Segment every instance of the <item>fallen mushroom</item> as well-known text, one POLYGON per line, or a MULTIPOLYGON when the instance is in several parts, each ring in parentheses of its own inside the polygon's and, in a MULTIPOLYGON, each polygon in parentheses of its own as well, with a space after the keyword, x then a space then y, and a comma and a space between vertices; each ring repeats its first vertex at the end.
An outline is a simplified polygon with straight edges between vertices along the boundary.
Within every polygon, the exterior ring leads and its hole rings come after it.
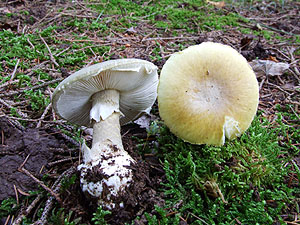
POLYGON ((93 127, 93 140, 91 149, 84 144, 82 146, 83 162, 78 168, 81 173, 80 179, 83 192, 87 193, 91 198, 96 198, 98 204, 109 209, 115 208, 117 203, 117 207, 123 207, 122 200, 118 199, 130 185, 133 181, 133 175, 132 166, 136 165, 135 161, 123 148, 120 132, 120 126, 133 120, 140 116, 140 114, 152 107, 157 97, 157 88, 158 82, 157 67, 153 64, 147 61, 138 59, 119 59, 104 62, 87 67, 76 72, 67 78, 59 84, 53 94, 53 107, 59 116, 69 121, 69 122, 88 127, 93 127))
POLYGON ((257 111, 259 96, 259 92, 258 83, 254 73, 244 57, 235 50, 229 46, 210 42, 205 42, 199 45, 192 46, 180 52, 174 54, 170 57, 162 68, 158 89, 158 95, 159 113, 164 122, 174 134, 186 141, 197 144, 223 145, 226 137, 231 140, 241 135, 250 125, 257 111))

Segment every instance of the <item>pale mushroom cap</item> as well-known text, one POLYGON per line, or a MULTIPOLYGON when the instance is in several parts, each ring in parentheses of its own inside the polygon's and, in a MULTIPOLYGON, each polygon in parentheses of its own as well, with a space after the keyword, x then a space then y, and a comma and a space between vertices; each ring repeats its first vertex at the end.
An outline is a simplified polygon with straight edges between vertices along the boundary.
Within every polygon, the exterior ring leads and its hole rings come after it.
POLYGON ((161 117, 173 133, 184 140, 196 144, 205 144, 220 145, 224 144, 225 136, 230 139, 240 136, 250 125, 256 113, 259 99, 259 89, 255 74, 244 57, 235 50, 229 46, 210 42, 205 42, 199 45, 192 46, 180 52, 174 54, 170 57, 162 68, 158 89, 158 96, 159 112, 161 117))
POLYGON ((92 107, 92 103, 91 99, 92 95, 103 90, 112 89, 119 91, 120 95, 120 111, 124 116, 120 118, 121 125, 127 123, 135 119, 143 112, 151 107, 155 102, 157 95, 157 88, 158 82, 157 67, 150 62, 138 59, 118 59, 96 64, 82 69, 69 76, 58 85, 53 94, 52 104, 54 109, 58 114, 61 117, 73 123, 89 127, 92 126, 90 119, 90 110, 92 107))

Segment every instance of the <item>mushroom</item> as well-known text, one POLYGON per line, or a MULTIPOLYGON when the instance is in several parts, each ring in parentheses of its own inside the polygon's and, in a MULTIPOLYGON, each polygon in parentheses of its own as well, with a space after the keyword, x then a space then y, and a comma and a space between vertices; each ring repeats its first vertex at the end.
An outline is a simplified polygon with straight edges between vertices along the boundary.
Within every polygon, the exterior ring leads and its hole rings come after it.
POLYGON ((255 74, 244 57, 231 47, 222 44, 210 42, 204 42, 199 45, 191 46, 186 49, 171 56, 164 65, 161 72, 158 88, 158 103, 160 116, 165 123, 175 135, 186 141, 196 144, 223 145, 225 141, 225 137, 231 140, 241 135, 250 125, 256 113, 259 99, 259 92, 258 83, 255 74))
POLYGON ((97 200, 98 204, 109 209, 115 209, 117 201, 120 208, 124 204, 116 199, 121 196, 133 181, 133 175, 132 166, 136 165, 135 161, 123 148, 120 131, 120 126, 136 119, 144 112, 150 109, 156 100, 158 80, 157 67, 153 64, 147 61, 138 59, 118 59, 96 64, 82 69, 69 76, 58 85, 53 94, 52 104, 54 109, 59 116, 72 123, 88 127, 93 127, 93 139, 91 148, 87 147, 84 142, 82 146, 83 162, 78 168, 81 174, 80 179, 82 190, 90 197, 97 200))

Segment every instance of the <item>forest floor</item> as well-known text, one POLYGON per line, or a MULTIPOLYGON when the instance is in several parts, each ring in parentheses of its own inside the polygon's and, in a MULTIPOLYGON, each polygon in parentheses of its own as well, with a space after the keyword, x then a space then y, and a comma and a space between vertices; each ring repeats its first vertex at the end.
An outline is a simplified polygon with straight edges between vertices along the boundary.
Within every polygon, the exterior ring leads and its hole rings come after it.
POLYGON ((57 1, 1 0, 0 5, 0 188, 0 224, 42 224, 236 224, 299 224, 300 135, 300 1, 228 1, 222 2, 186 0, 182 1, 127 1, 123 0, 99 1, 57 1), (159 116, 157 102, 149 115, 145 115, 138 121, 122 127, 122 136, 124 147, 139 164, 139 189, 137 193, 139 200, 136 205, 129 205, 116 212, 103 209, 90 203, 81 192, 77 167, 80 161, 80 147, 83 140, 91 144, 91 134, 89 129, 73 125, 59 118, 52 109, 51 96, 59 82, 81 68, 107 60, 123 58, 137 58, 150 61, 159 67, 159 73, 169 56, 189 46, 199 44, 206 41, 217 42, 232 46, 244 56, 253 67, 258 65, 256 60, 266 60, 256 70, 260 91, 258 114, 249 130, 240 138, 222 147, 197 146, 186 143, 173 136, 163 124, 159 116))

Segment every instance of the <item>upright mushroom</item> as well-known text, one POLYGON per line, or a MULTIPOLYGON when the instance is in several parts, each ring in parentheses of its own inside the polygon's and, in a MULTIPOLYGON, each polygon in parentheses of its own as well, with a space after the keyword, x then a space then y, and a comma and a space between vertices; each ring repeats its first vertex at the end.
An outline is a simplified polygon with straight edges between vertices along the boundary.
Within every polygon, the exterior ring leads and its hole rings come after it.
POLYGON ((93 136, 92 147, 90 148, 83 144, 82 148, 83 158, 83 162, 78 168, 81 173, 80 180, 83 191, 97 200, 100 205, 110 209, 115 208, 118 202, 118 207, 122 207, 123 202, 117 199, 126 189, 132 183, 133 173, 131 166, 136 164, 135 160, 124 150, 122 143, 120 132, 120 125, 127 123, 135 119, 142 113, 151 108, 157 97, 157 88, 158 82, 157 67, 153 64, 147 61, 138 59, 119 59, 104 62, 87 67, 76 72, 67 78, 59 84, 54 92, 52 101, 54 109, 58 115, 72 123, 89 127, 93 127, 93 136))
POLYGON ((158 89, 158 96, 159 112, 162 119, 174 134, 186 141, 197 144, 223 145, 225 141, 225 136, 229 139, 233 139, 241 135, 250 125, 257 111, 259 96, 259 89, 255 74, 247 62, 246 59, 230 46, 209 42, 205 42, 199 45, 192 46, 180 52, 174 54, 170 57, 162 68, 158 89))

